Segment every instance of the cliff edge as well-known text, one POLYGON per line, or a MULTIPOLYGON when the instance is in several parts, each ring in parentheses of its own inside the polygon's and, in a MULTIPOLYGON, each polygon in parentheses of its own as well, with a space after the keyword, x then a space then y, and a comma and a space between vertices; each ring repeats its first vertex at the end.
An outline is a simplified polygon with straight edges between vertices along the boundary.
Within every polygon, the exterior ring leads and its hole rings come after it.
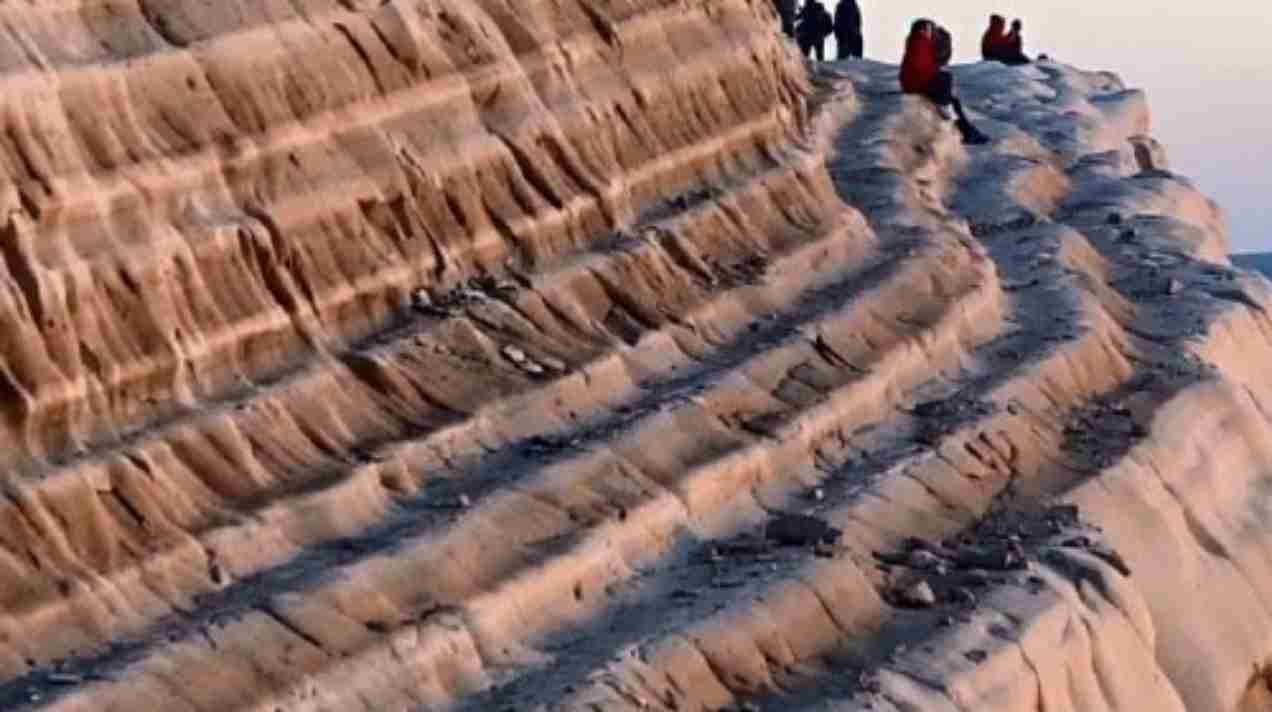
POLYGON ((1112 76, 1055 64, 955 67, 960 89, 990 145, 968 148, 928 102, 898 93, 895 67, 863 61, 810 68, 779 36, 769 0, 237 0, 65 0, 1 9, 0 76, 7 89, 1 141, 0 456, 0 707, 57 710, 884 710, 1256 712, 1272 709, 1272 455, 1272 284, 1229 265, 1223 213, 1178 174, 1152 136, 1147 99, 1112 76))

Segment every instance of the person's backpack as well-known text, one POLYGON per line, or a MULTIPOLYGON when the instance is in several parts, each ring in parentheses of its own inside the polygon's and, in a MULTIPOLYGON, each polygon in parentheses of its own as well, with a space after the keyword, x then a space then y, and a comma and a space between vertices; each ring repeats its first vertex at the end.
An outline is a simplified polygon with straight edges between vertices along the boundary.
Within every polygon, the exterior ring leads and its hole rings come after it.
POLYGON ((943 27, 938 25, 935 32, 935 48, 938 65, 943 66, 947 65, 952 59, 953 49, 952 37, 948 30, 943 27))

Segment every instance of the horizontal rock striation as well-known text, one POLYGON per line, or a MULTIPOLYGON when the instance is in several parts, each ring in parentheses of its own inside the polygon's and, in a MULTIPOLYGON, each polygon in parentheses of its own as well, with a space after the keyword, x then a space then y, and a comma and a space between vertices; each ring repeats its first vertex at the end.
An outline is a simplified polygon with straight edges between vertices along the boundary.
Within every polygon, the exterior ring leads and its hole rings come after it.
POLYGON ((318 0, 294 1, 63 0, 0 7, 5 113, 0 367, 4 493, 0 514, 0 708, 64 710, 978 710, 1257 712, 1272 700, 1272 378, 1272 285, 1228 265, 1224 216, 1170 165, 1152 136, 1146 98, 1111 76, 1054 64, 956 67, 959 86, 991 145, 967 148, 927 102, 897 92, 894 67, 861 61, 809 69, 779 35, 769 0, 318 0))

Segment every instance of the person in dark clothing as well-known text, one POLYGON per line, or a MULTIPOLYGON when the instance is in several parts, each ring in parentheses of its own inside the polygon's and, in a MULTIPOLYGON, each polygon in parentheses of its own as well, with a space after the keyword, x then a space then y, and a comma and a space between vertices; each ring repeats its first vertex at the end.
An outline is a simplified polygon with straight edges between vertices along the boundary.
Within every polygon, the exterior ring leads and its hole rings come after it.
POLYGON ((795 38, 796 0, 774 0, 781 24, 781 28, 782 32, 793 39, 795 38))
POLYGON ((1004 59, 999 60, 1005 63, 1015 65, 1031 63, 1031 59, 1023 52, 1023 23, 1019 18, 1012 21, 1011 29, 1006 36, 1004 59))
POLYGON ((797 26, 797 39, 802 53, 806 56, 812 51, 818 61, 825 61, 824 43, 826 38, 833 33, 833 18, 820 0, 808 0, 799 14, 797 26))
POLYGON ((834 19, 834 32, 838 48, 838 59, 863 58, 864 42, 862 28, 862 15, 857 0, 841 0, 836 8, 834 19))
POLYGON ((936 23, 926 18, 914 21, 907 41, 899 78, 904 93, 924 95, 939 107, 952 106, 957 117, 956 125, 966 144, 984 144, 990 140, 973 125, 967 117, 960 101, 954 94, 954 83, 952 74, 942 69, 952 53, 952 42, 940 38, 948 38, 948 32, 942 33, 936 23))

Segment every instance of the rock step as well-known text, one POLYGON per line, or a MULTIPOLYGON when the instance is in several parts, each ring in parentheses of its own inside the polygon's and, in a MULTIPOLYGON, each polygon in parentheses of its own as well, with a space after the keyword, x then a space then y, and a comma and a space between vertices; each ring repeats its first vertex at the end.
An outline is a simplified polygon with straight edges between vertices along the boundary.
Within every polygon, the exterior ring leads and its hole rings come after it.
POLYGON ((763 173, 716 202, 698 204, 647 226, 651 239, 626 239, 603 253, 565 264, 552 273, 527 278, 530 288, 456 307, 454 318, 417 320, 344 356, 315 360, 296 374, 212 409, 200 410, 124 445, 11 484, 10 517, 11 574, 27 583, 10 594, 3 608, 16 621, 37 618, 63 631, 46 650, 35 645, 11 656, 14 665, 90 644, 104 632, 127 630, 220 585, 208 571, 241 577, 293 555, 301 546, 351 534, 385 515, 395 497, 408 495, 460 459, 588 422, 610 408, 641 398, 659 381, 684 379, 676 372, 734 351, 747 354, 765 343, 749 343, 756 317, 780 313, 815 324, 832 297, 801 303, 828 285, 841 293, 872 263, 870 235, 848 216, 807 212, 796 226, 768 201, 786 200, 785 208, 813 199, 795 167, 763 173), (117 587, 143 587, 124 622, 100 605, 103 590, 120 597, 117 587), (522 363, 512 362, 507 353, 522 353, 522 363))
MULTIPOLYGON (((120 12, 110 31, 120 38, 136 31, 140 51, 157 50, 156 58, 115 65, 125 76, 73 75, 50 90, 41 79, 28 116, 11 127, 15 144, 49 146, 10 160, 15 185, 4 268, 16 286, 0 306, 0 317, 13 337, 0 448, 14 466, 63 457, 170 417, 184 406, 220 398, 244 382, 272 379, 325 348, 339 350, 390 325, 417 286, 450 286, 516 261, 536 269, 627 222, 655 199, 775 165, 800 97, 779 74, 787 69, 777 42, 765 33, 740 34, 739 17, 752 17, 745 3, 733 1, 714 19, 691 11, 660 35, 635 16, 670 11, 646 4, 631 7, 631 41, 665 47, 699 25, 681 58, 735 53, 743 45, 772 62, 694 60, 684 76, 709 88, 654 81, 653 69, 634 62, 630 68, 599 45, 574 40, 582 56, 568 63, 554 42, 525 49, 524 65, 510 46, 490 47, 489 61, 515 75, 506 82, 466 63, 450 43, 500 44, 495 21, 471 6, 458 8, 465 20, 458 37, 435 37, 436 26, 404 24, 396 5, 380 11, 421 54, 415 82, 446 74, 453 87, 414 96, 424 116, 409 113, 410 95, 360 108, 371 82, 356 51, 341 49, 349 44, 337 26, 364 28, 365 15, 317 29, 300 18, 262 29, 249 44, 272 48, 262 56, 205 26, 222 20, 168 7, 155 18, 120 12), (154 23, 208 30, 206 57, 185 60, 207 102, 171 101, 173 83, 184 87, 184 72, 165 68, 182 51, 155 41, 154 23), (169 134, 174 123, 206 127, 215 158, 184 166, 169 134), (103 166, 118 166, 128 193, 84 183, 103 166), (558 71, 587 72, 588 97, 557 87, 558 71), (503 87, 501 101, 477 102, 464 81, 503 87), (346 108, 314 118, 305 114, 329 101, 346 108), (98 117, 83 124, 65 124, 67 115, 98 117), (83 199, 93 212, 82 216, 73 202, 83 199), (260 79, 275 65, 278 85, 260 79)), ((77 44, 75 20, 47 55, 59 58, 65 45, 97 46, 93 21, 77 44)), ((576 12, 544 33, 583 31, 576 12)), ((396 59, 378 57, 399 72, 396 59)))

